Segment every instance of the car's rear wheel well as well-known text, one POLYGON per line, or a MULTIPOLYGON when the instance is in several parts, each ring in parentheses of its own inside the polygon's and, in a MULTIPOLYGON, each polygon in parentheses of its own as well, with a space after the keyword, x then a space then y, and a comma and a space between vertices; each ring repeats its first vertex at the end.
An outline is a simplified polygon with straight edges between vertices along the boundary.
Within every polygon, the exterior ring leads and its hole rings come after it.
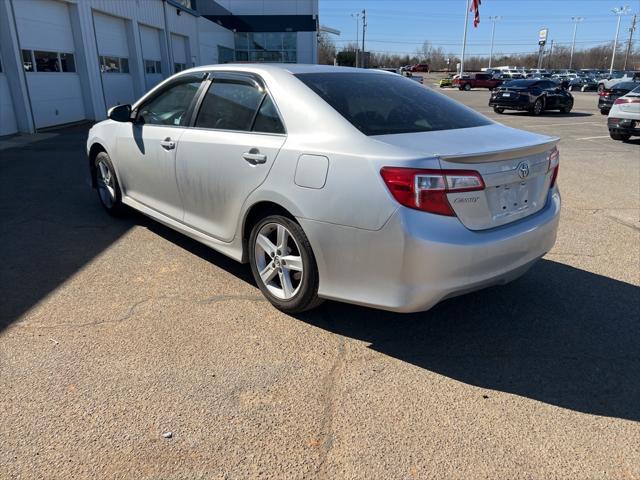
POLYGON ((90 170, 92 187, 96 188, 96 173, 95 160, 97 156, 100 152, 107 152, 102 145, 98 143, 94 143, 90 148, 89 157, 89 166, 90 170))
POLYGON ((294 216, 287 209, 276 203, 268 201, 263 201, 255 204, 250 208, 246 215, 242 231, 243 253, 243 261, 248 261, 248 252, 247 248, 250 235, 253 228, 260 220, 270 215, 281 215, 286 217, 297 223, 297 221, 294 216))

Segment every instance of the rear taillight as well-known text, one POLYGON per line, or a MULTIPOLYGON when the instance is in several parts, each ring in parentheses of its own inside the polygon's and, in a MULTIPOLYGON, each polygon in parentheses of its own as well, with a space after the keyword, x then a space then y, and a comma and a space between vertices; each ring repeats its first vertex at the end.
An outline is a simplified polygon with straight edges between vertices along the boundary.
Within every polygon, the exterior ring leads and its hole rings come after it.
POLYGON ((609 90, 603 90, 599 92, 598 95, 602 97, 607 96, 611 93, 609 90))
POLYGON ((552 187, 555 185, 558 174, 559 166, 559 149, 555 146, 549 153, 548 158, 548 171, 552 171, 550 187, 552 187))
POLYGON ((640 103, 640 97, 622 97, 615 100, 614 104, 623 104, 636 103, 640 103))
POLYGON ((415 169, 396 167, 383 167, 380 172, 385 183, 396 200, 403 205, 410 208, 441 215, 456 216, 448 201, 447 193, 455 193, 483 190, 485 186, 481 176, 477 171, 466 170, 415 169))

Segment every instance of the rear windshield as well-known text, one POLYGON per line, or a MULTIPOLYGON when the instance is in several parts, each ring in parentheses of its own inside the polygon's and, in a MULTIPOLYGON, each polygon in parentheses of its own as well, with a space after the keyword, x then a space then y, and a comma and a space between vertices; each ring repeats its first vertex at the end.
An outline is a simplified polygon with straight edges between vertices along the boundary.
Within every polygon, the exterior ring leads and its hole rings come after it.
POLYGON ((538 84, 539 82, 535 80, 513 80, 504 84, 504 86, 509 87, 520 88, 524 87, 526 88, 534 86, 538 84))
POLYGON ((416 82, 397 75, 366 73, 309 73, 296 76, 365 135, 380 135, 458 129, 492 124, 488 119, 459 103, 420 85, 416 82))
POLYGON ((612 88, 612 90, 626 90, 628 91, 632 90, 640 84, 636 82, 620 82, 622 83, 615 84, 612 88))

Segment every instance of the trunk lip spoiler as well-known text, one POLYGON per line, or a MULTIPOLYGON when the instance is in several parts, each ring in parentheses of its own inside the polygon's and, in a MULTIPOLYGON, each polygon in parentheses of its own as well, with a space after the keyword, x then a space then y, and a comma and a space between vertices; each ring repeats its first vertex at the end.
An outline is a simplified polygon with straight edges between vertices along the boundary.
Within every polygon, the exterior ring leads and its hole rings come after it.
POLYGON ((457 163, 467 163, 471 164, 478 163, 487 163, 504 160, 512 159, 533 155, 544 152, 553 148, 561 140, 557 136, 543 143, 538 144, 480 153, 476 153, 457 155, 435 155, 442 161, 457 163))

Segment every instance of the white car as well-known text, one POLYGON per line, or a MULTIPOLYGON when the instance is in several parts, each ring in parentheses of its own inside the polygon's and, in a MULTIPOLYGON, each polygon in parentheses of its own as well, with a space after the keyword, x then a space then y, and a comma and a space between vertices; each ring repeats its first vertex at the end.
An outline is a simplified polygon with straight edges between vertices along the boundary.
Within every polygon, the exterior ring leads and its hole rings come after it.
POLYGON ((640 85, 627 94, 615 100, 608 116, 608 128, 612 139, 626 141, 632 136, 640 136, 640 85))

